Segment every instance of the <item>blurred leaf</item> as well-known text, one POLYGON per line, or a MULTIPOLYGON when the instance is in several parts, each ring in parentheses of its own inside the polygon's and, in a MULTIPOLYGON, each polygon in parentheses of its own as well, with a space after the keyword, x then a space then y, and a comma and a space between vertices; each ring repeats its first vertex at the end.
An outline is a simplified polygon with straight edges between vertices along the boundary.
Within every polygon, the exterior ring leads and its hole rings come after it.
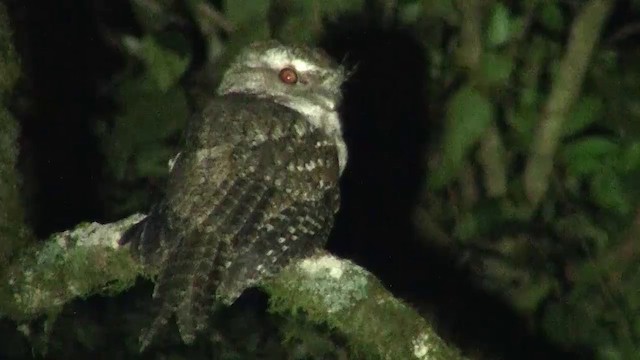
POLYGON ((278 20, 276 21, 279 25, 276 30, 276 37, 285 42, 302 43, 309 43, 314 42, 323 30, 324 21, 334 19, 341 14, 354 13, 360 13, 364 5, 364 0, 352 0, 348 1, 340 0, 312 0, 302 1, 280 0, 281 6, 279 7, 278 20))
POLYGON ((175 11, 172 8, 175 3, 175 0, 130 0, 131 7, 139 25, 142 27, 145 32, 154 32, 166 26, 170 21, 173 15, 172 11, 175 11))
POLYGON ((564 131, 564 136, 567 137, 576 134, 583 130, 603 116, 604 105, 602 99, 598 97, 588 96, 583 96, 578 102, 571 113, 571 115, 565 124, 564 131))
MULTIPOLYGON (((509 112, 506 117, 507 124, 515 131, 509 133, 509 135, 513 138, 511 142, 513 146, 522 151, 528 151, 533 138, 534 130, 538 117, 538 112, 536 108, 532 106, 520 106, 517 110, 509 112)), ((531 96, 536 96, 538 92, 531 91, 531 96)))
POLYGON ((441 165, 431 176, 431 185, 438 189, 456 176, 466 156, 474 145, 476 145, 493 120, 494 112, 493 104, 483 95, 471 87, 467 86, 460 89, 453 95, 447 106, 447 121, 445 130, 442 156, 443 160, 441 165))
POLYGON ((155 87, 156 82, 146 77, 132 77, 120 84, 117 100, 122 113, 116 117, 113 125, 108 128, 103 124, 100 131, 103 147, 111 172, 115 179, 122 180, 126 175, 136 177, 156 176, 158 167, 166 168, 170 151, 165 143, 167 139, 175 136, 185 123, 189 113, 187 101, 183 91, 175 87, 164 92, 155 87), (149 165, 149 160, 154 156, 144 153, 156 148, 158 156, 155 166, 149 165), (136 167, 133 174, 127 174, 126 170, 132 162, 136 167), (147 160, 139 161, 138 156, 144 156, 147 160))
POLYGON ((628 214, 632 208, 629 197, 621 181, 619 176, 611 171, 606 171, 601 173, 596 174, 593 178, 590 185, 591 195, 594 201, 599 205, 605 208, 623 215, 628 214))
POLYGON ((635 141, 624 148, 620 157, 618 161, 617 167, 622 171, 627 172, 636 170, 640 170, 640 141, 635 141))
POLYGON ((526 35, 524 31, 528 29, 526 26, 527 22, 524 16, 520 16, 516 17, 512 17, 511 22, 510 31, 511 33, 510 38, 513 39, 519 39, 526 35))
POLYGON ((175 154, 175 150, 161 143, 151 143, 149 144, 141 144, 140 148, 135 155, 135 167, 139 175, 147 177, 161 177, 167 174, 168 165, 166 160, 170 158, 175 154))
POLYGON ((556 286, 555 282, 551 278, 542 276, 534 280, 530 280, 526 283, 516 287, 509 291, 510 302, 520 311, 527 313, 533 313, 549 295, 556 286))
POLYGON ((423 6, 424 12, 427 17, 433 17, 437 18, 442 19, 450 25, 455 26, 459 24, 460 20, 460 14, 454 3, 454 0, 434 0, 432 1, 423 1, 423 6))
POLYGON ((554 230, 558 237, 567 240, 575 239, 576 240, 588 240, 588 244, 594 244, 598 250, 604 250, 609 244, 609 234, 594 221, 586 213, 576 213, 562 217, 555 221, 554 230))
POLYGON ((571 175, 578 176, 587 175, 602 171, 604 165, 608 159, 613 159, 617 154, 619 150, 619 145, 611 140, 601 137, 588 137, 576 141, 565 146, 562 151, 562 156, 568 171, 571 175))
POLYGON ((464 242, 476 238, 488 235, 503 223, 505 219, 503 215, 501 207, 499 203, 495 201, 487 201, 479 204, 474 207, 473 211, 466 213, 462 217, 457 223, 453 232, 455 237, 464 242))
POLYGON ((500 86, 507 83, 511 75, 514 65, 513 60, 507 55, 488 52, 484 52, 482 56, 481 63, 482 79, 488 86, 500 86))
POLYGON ((505 43, 510 39, 511 33, 511 22, 509 9, 503 3, 497 2, 493 8, 486 35, 487 39, 487 43, 489 47, 494 47, 499 46, 505 43))
MULTIPOLYGON (((521 94, 520 101, 522 106, 526 106, 532 108, 536 107, 539 102, 540 102, 541 96, 537 89, 530 87, 526 87, 521 90, 521 94)), ((534 110, 534 114, 536 118, 538 113, 537 109, 532 109, 534 110)))
POLYGON ((258 40, 265 40, 270 37, 268 19, 268 13, 270 5, 270 0, 225 0, 223 6, 224 12, 227 19, 233 24, 236 29, 232 35, 233 41, 230 42, 232 49, 230 52, 235 54, 237 49, 241 48, 251 42, 258 40))
POLYGON ((483 177, 483 183, 485 190, 487 196, 491 198, 502 197, 507 193, 508 184, 507 173, 508 161, 506 151, 502 137, 502 135, 495 124, 492 124, 481 140, 479 149, 476 158, 482 169, 483 177))
POLYGON ((185 72, 190 61, 189 56, 180 53, 176 50, 163 46, 152 36, 147 35, 140 40, 130 36, 123 39, 127 47, 138 56, 142 59, 146 66, 146 70, 151 78, 155 81, 157 86, 160 91, 165 91, 176 84, 185 72))
POLYGON ((564 27, 564 21, 562 12, 558 1, 544 1, 541 8, 540 18, 541 22, 547 29, 555 32, 559 32, 563 31, 564 27))
POLYGON ((398 11, 398 17, 401 23, 406 25, 409 24, 414 24, 418 22, 422 17, 424 13, 422 2, 418 1, 412 1, 405 4, 400 4, 398 11))

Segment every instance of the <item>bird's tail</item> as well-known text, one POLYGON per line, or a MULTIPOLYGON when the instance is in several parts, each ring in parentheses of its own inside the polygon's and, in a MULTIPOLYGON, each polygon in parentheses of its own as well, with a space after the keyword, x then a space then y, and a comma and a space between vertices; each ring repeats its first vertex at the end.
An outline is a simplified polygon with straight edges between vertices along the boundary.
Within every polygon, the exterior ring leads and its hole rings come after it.
POLYGON ((153 266, 158 264, 161 259, 162 255, 165 251, 166 238, 167 232, 159 210, 155 208, 150 211, 148 216, 125 231, 119 241, 120 246, 130 244, 132 255, 139 260, 142 265, 147 266, 153 266))

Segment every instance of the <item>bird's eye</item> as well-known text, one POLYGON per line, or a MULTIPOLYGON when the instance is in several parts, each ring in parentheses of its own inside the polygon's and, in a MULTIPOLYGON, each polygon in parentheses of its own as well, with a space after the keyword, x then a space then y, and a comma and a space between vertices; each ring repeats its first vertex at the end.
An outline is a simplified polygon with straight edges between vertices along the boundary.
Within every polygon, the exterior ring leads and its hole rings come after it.
POLYGON ((288 67, 287 67, 282 69, 279 73, 279 77, 282 82, 286 84, 292 85, 297 83, 298 81, 298 75, 294 68, 288 67))

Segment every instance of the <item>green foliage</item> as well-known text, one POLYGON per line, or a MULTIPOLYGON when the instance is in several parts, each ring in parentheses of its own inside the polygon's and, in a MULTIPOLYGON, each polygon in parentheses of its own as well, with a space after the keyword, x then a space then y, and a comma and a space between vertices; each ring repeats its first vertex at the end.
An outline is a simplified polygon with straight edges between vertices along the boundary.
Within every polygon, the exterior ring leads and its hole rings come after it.
POLYGON ((509 41, 512 33, 512 24, 509 10, 505 5, 500 2, 496 2, 491 12, 491 15, 489 19, 489 25, 486 32, 486 42, 488 47, 496 47, 504 44, 509 41))
POLYGON ((560 6, 559 2, 551 1, 543 1, 540 7, 540 19, 542 24, 549 30, 556 32, 562 32, 565 26, 565 22, 560 6))
POLYGON ((134 49, 142 60, 149 77, 154 80, 158 90, 164 92, 173 87, 184 73, 190 60, 182 46, 187 40, 177 33, 170 33, 164 36, 156 38, 146 35, 139 41, 132 37, 125 37, 125 43, 133 43, 129 46, 134 49))
POLYGON ((234 41, 231 45, 238 49, 252 41, 269 38, 269 32, 268 13, 270 4, 270 0, 228 0, 224 2, 225 15, 234 25, 236 29, 233 35, 234 41))
MULTIPOLYGON (((570 27, 575 26, 591 31, 605 12, 603 7, 579 19, 582 10, 595 9, 606 2, 583 2, 570 16, 560 1, 532 1, 516 5, 508 2, 491 2, 479 13, 449 6, 451 1, 435 1, 425 5, 425 18, 459 30, 451 39, 441 36, 434 41, 431 34, 441 34, 434 25, 415 22, 427 44, 445 43, 442 47, 428 49, 439 66, 434 93, 457 80, 460 85, 448 91, 447 101, 431 104, 447 115, 440 146, 432 150, 428 196, 421 206, 430 225, 424 227, 426 238, 435 238, 464 254, 461 258, 485 288, 500 295, 552 339, 566 346, 582 346, 594 349, 599 359, 634 359, 640 347, 640 327, 637 286, 631 285, 640 271, 637 216, 640 212, 640 147, 638 140, 640 129, 639 50, 631 45, 617 47, 607 43, 594 51, 582 82, 575 87, 565 85, 583 76, 577 72, 578 63, 567 63, 568 51, 584 51, 588 39, 580 38, 580 44, 571 44, 570 27), (450 49, 471 36, 461 35, 464 24, 481 23, 482 52, 476 67, 460 68, 455 66, 450 49), (551 173, 535 179, 534 183, 549 183, 542 200, 533 204, 526 194, 525 171, 534 155, 551 165, 551 173), (558 143, 549 154, 533 154, 551 143, 558 143), (506 192, 496 192, 494 185, 506 178, 506 192), (574 95, 576 102, 566 111, 563 107, 574 95)), ((584 37, 587 31, 579 31, 579 37, 584 37)))
POLYGON ((323 26, 325 21, 334 19, 339 15, 341 15, 360 12, 364 5, 364 0, 353 0, 349 1, 339 0, 327 0, 293 1, 277 1, 274 3, 280 3, 279 11, 277 15, 278 19, 275 23, 279 24, 273 29, 275 37, 280 39, 285 42, 298 43, 313 43, 323 31, 323 26))
POLYGON ((431 175, 430 184, 436 189, 441 187, 456 176, 460 170, 466 155, 470 152, 471 148, 479 141, 493 120, 493 106, 485 96, 469 86, 458 90, 452 97, 447 106, 447 119, 443 142, 442 163, 439 169, 431 175))
POLYGON ((514 67, 513 59, 507 55, 499 53, 483 53, 481 60, 481 78, 484 83, 489 86, 493 86, 502 87, 508 82, 514 67))
POLYGON ((147 35, 139 39, 128 36, 123 37, 123 42, 130 53, 133 63, 142 65, 129 67, 115 83, 114 98, 118 107, 118 115, 108 121, 99 122, 96 131, 102 142, 102 148, 106 158, 110 177, 113 185, 108 188, 107 196, 112 199, 111 214, 122 216, 149 204, 150 195, 147 187, 131 188, 144 179, 163 179, 167 173, 169 159, 175 154, 180 132, 190 113, 185 92, 178 84, 186 69, 189 61, 189 55, 185 53, 184 38, 172 33, 162 33, 155 36, 147 35))
POLYGON ((604 169, 614 160, 619 150, 619 145, 612 141, 603 137, 584 137, 579 140, 565 145, 563 151, 562 156, 566 164, 568 173, 571 175, 581 177, 579 176, 591 175, 604 169))
POLYGON ((572 113, 565 124, 564 129, 564 136, 570 136, 576 134, 584 130, 590 126, 604 115, 604 106, 601 98, 586 95, 579 99, 572 113))

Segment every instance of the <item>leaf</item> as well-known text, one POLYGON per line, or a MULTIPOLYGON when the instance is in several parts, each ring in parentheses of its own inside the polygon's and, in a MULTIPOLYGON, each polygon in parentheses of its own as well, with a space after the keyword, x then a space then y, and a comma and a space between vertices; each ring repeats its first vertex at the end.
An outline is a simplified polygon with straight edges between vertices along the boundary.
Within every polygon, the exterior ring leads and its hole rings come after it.
POLYGON ((457 9, 454 0, 435 0, 431 1, 423 1, 423 10, 426 17, 430 18, 434 18, 441 19, 448 24, 452 26, 458 26, 460 22, 460 13, 457 9))
MULTIPOLYGON (((273 29, 277 38, 285 42, 302 43, 309 43, 314 42, 323 31, 326 20, 334 20, 340 15, 350 13, 357 13, 361 12, 364 6, 364 0, 309 0, 305 1, 284 1, 288 6, 280 6, 277 14, 277 20, 272 22, 273 29)), ((415 10, 421 10, 419 7, 415 10)))
POLYGON ((513 288, 509 292, 509 298, 511 299, 511 303, 520 311, 524 313, 534 313, 537 308, 538 308, 554 289, 556 285, 555 281, 549 277, 539 276, 529 281, 529 282, 513 288))
POLYGON ((509 10, 503 3, 497 2, 493 9, 486 35, 488 47, 496 47, 505 43, 510 39, 511 31, 511 22, 509 10))
POLYGON ((614 211, 622 215, 628 214, 632 208, 628 194, 622 183, 620 177, 611 170, 596 174, 593 178, 590 185, 591 195, 592 198, 596 203, 604 208, 614 211))
POLYGON ((627 172, 636 170, 640 170, 640 141, 637 141, 630 144, 624 148, 620 157, 618 161, 617 167, 622 171, 627 172))
POLYGON ((610 237, 606 230, 604 229, 586 213, 573 213, 561 217, 554 221, 553 228, 555 232, 558 236, 566 241, 571 240, 589 240, 589 245, 593 244, 597 250, 604 250, 610 243, 609 241, 610 237))
POLYGON ((400 5, 399 4, 398 13, 398 17, 401 23, 406 25, 411 24, 416 24, 420 20, 424 12, 423 5, 418 1, 400 5))
POLYGON ((155 81, 158 87, 162 91, 166 91, 177 83, 186 70, 190 60, 188 56, 181 54, 176 50, 160 45, 159 41, 151 36, 145 36, 139 43, 139 54, 146 65, 146 69, 149 74, 155 81))
POLYGON ((564 136, 567 137, 575 134, 585 129, 603 115, 604 105, 602 99, 598 97, 588 96, 583 96, 578 102, 572 112, 570 117, 564 126, 564 136))
POLYGON ((616 157, 619 151, 619 145, 612 141, 602 137, 586 137, 565 146, 562 152, 562 157, 569 173, 575 176, 583 176, 592 174, 601 171, 608 160, 616 157))
POLYGON ((243 47, 249 43, 256 40, 264 40, 270 38, 269 30, 268 17, 270 4, 270 0, 226 0, 223 5, 225 17, 234 25, 235 29, 232 35, 233 41, 230 42, 233 48, 230 52, 236 54, 236 50, 243 47))
POLYGON ((540 19, 542 24, 549 30, 556 32, 561 32, 564 28, 564 20, 563 15, 558 2, 556 1, 545 1, 541 8, 540 19))
MULTIPOLYGON (((150 172, 149 161, 140 161, 139 157, 151 158, 149 154, 142 154, 151 148, 155 149, 168 148, 166 140, 175 136, 184 125, 187 119, 189 112, 186 96, 179 86, 172 88, 165 92, 159 91, 157 87, 148 85, 155 82, 144 77, 128 77, 119 85, 116 99, 121 112, 115 119, 114 124, 108 128, 103 124, 100 133, 104 153, 107 160, 110 172, 115 179, 122 180, 127 176, 140 177, 155 175, 156 171, 150 172), (137 166, 144 164, 144 168, 135 168, 134 174, 127 174, 127 168, 132 163, 137 166)), ((169 150, 158 151, 159 156, 166 158, 156 162, 166 169, 169 150)))
POLYGON ((494 114, 493 104, 483 95, 471 87, 467 86, 460 89, 453 95, 447 106, 446 121, 441 166, 432 175, 430 180, 433 187, 439 188, 456 176, 465 158, 473 146, 477 144, 492 122, 494 114))
POLYGON ((498 86, 503 85, 509 81, 514 65, 513 60, 508 56, 501 54, 486 52, 482 54, 481 65, 481 71, 482 78, 487 85, 494 86, 494 85, 498 86))
POLYGON ((462 215, 460 219, 456 224, 453 233, 456 239, 464 242, 473 240, 483 236, 487 236, 497 229, 504 225, 505 219, 500 203, 491 200, 481 202, 474 206, 473 210, 462 215))
POLYGON ((174 155, 175 150, 168 147, 160 143, 153 143, 149 144, 142 144, 141 148, 135 153, 135 168, 139 177, 161 177, 167 174, 168 168, 168 164, 167 159, 170 159, 174 155))
POLYGON ((156 0, 152 1, 136 0, 130 1, 132 12, 136 18, 136 24, 140 26, 143 30, 143 32, 153 32, 163 28, 170 22, 172 17, 176 15, 172 14, 173 8, 172 0, 156 0))

